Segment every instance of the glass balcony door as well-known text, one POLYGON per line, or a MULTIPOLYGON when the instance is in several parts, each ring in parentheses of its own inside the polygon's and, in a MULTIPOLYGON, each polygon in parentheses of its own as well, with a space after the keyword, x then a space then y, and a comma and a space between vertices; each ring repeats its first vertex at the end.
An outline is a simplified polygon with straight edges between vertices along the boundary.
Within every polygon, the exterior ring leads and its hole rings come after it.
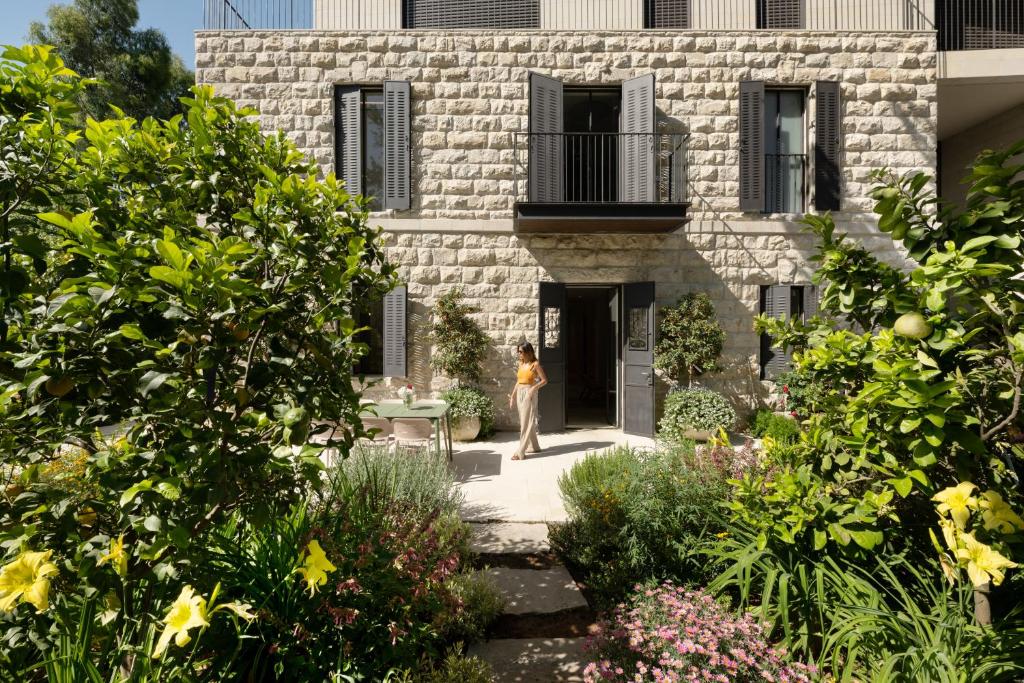
POLYGON ((765 213, 802 213, 805 209, 805 166, 806 162, 805 145, 805 93, 798 90, 765 90, 765 213))

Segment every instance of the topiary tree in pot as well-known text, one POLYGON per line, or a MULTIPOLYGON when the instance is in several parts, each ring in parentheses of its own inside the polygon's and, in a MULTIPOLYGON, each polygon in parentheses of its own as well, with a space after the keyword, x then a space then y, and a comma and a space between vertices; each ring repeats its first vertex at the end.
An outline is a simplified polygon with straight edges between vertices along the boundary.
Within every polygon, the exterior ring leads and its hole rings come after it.
POLYGON ((674 391, 667 397, 659 430, 666 438, 675 439, 685 437, 703 439, 723 428, 730 428, 736 416, 726 398, 709 389, 693 389, 693 380, 701 374, 720 371, 718 363, 725 341, 725 334, 716 318, 714 306, 706 292, 686 293, 674 306, 662 308, 659 312, 658 342, 655 347, 654 367, 664 372, 676 390, 685 384, 685 389, 674 391))
POLYGON ((472 441, 481 433, 489 433, 493 425, 494 408, 493 401, 476 385, 482 376, 482 364, 487 352, 489 339, 480 326, 470 315, 478 310, 464 302, 461 288, 456 288, 441 296, 435 304, 432 313, 430 338, 434 346, 430 364, 433 369, 455 381, 455 387, 445 392, 442 397, 451 407, 450 415, 453 421, 453 436, 457 441, 472 441))
POLYGON ((725 334, 715 316, 714 306, 705 292, 687 294, 680 298, 675 306, 662 308, 659 312, 658 342, 655 347, 654 367, 664 372, 675 385, 685 382, 687 386, 692 386, 693 379, 705 373, 720 371, 718 360, 722 352, 725 340, 725 334))

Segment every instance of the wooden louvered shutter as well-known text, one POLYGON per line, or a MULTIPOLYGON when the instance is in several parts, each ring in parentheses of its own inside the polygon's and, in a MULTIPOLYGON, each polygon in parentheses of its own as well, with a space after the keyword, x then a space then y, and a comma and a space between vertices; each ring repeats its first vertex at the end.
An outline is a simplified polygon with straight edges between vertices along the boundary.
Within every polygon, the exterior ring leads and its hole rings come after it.
MULTIPOLYGON (((789 370, 791 363, 791 355, 788 351, 774 347, 772 338, 765 333, 761 338, 761 359, 762 379, 771 379, 789 370)), ((763 311, 767 316, 779 319, 788 319, 792 312, 792 295, 791 286, 785 285, 773 285, 762 288, 763 306, 763 311)))
POLYGON ((841 181, 841 106, 840 83, 832 81, 819 81, 816 85, 815 168, 815 209, 823 211, 827 210, 836 211, 840 209, 841 181))
POLYGON ((383 346, 384 344, 383 372, 386 377, 406 377, 406 297, 407 291, 405 286, 397 286, 384 297, 383 306, 384 323, 383 346))
POLYGON ((820 311, 820 287, 812 285, 807 285, 802 287, 803 308, 803 319, 805 322, 818 315, 820 311))
POLYGON ((742 81, 740 85, 739 120, 740 149, 739 154, 739 177, 740 211, 764 211, 764 83, 760 81, 742 81))
POLYGON ((336 91, 336 152, 335 175, 345 182, 347 191, 354 195, 362 193, 362 126, 361 93, 359 87, 338 87, 336 91))
POLYGON ((410 208, 411 200, 410 139, 411 111, 410 103, 411 95, 411 87, 409 81, 384 81, 384 188, 383 209, 406 210, 410 208))
POLYGON ((555 79, 530 72, 530 97, 529 126, 530 138, 528 188, 529 202, 561 202, 564 196, 563 152, 563 87, 561 82, 555 79))
POLYGON ((656 111, 655 102, 655 78, 654 73, 626 80, 622 86, 621 124, 620 129, 622 135, 619 184, 622 189, 620 201, 629 202, 651 202, 655 200, 655 181, 654 140, 656 111))
POLYGON ((404 28, 415 29, 502 28, 527 29, 540 27, 541 4, 539 0, 490 0, 486 2, 459 0, 403 0, 404 28))

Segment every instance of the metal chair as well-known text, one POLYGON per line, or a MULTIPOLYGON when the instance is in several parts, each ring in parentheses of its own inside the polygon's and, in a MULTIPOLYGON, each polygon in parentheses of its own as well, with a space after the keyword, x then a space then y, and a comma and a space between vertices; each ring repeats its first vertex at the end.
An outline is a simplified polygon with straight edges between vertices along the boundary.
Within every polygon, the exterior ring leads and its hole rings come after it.
POLYGON ((393 436, 396 444, 401 445, 413 444, 426 447, 429 453, 434 443, 434 427, 430 420, 422 418, 395 418, 393 422, 393 436))
POLYGON ((364 443, 389 447, 392 441, 393 431, 391 421, 385 418, 371 417, 363 417, 362 420, 363 427, 368 431, 374 429, 379 431, 371 438, 365 436, 359 440, 364 443))

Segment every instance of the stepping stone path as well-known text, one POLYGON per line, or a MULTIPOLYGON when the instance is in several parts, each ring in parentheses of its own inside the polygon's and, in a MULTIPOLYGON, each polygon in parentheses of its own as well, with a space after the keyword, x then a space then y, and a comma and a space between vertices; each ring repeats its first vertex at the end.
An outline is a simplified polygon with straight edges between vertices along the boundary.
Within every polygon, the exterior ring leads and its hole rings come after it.
POLYGON ((470 653, 492 665, 497 683, 545 683, 582 681, 582 672, 587 660, 582 648, 586 636, 593 627, 595 616, 568 571, 550 550, 546 524, 500 522, 496 523, 474 523, 472 547, 480 556, 481 565, 507 600, 505 611, 491 627, 491 639, 470 648, 470 653))

